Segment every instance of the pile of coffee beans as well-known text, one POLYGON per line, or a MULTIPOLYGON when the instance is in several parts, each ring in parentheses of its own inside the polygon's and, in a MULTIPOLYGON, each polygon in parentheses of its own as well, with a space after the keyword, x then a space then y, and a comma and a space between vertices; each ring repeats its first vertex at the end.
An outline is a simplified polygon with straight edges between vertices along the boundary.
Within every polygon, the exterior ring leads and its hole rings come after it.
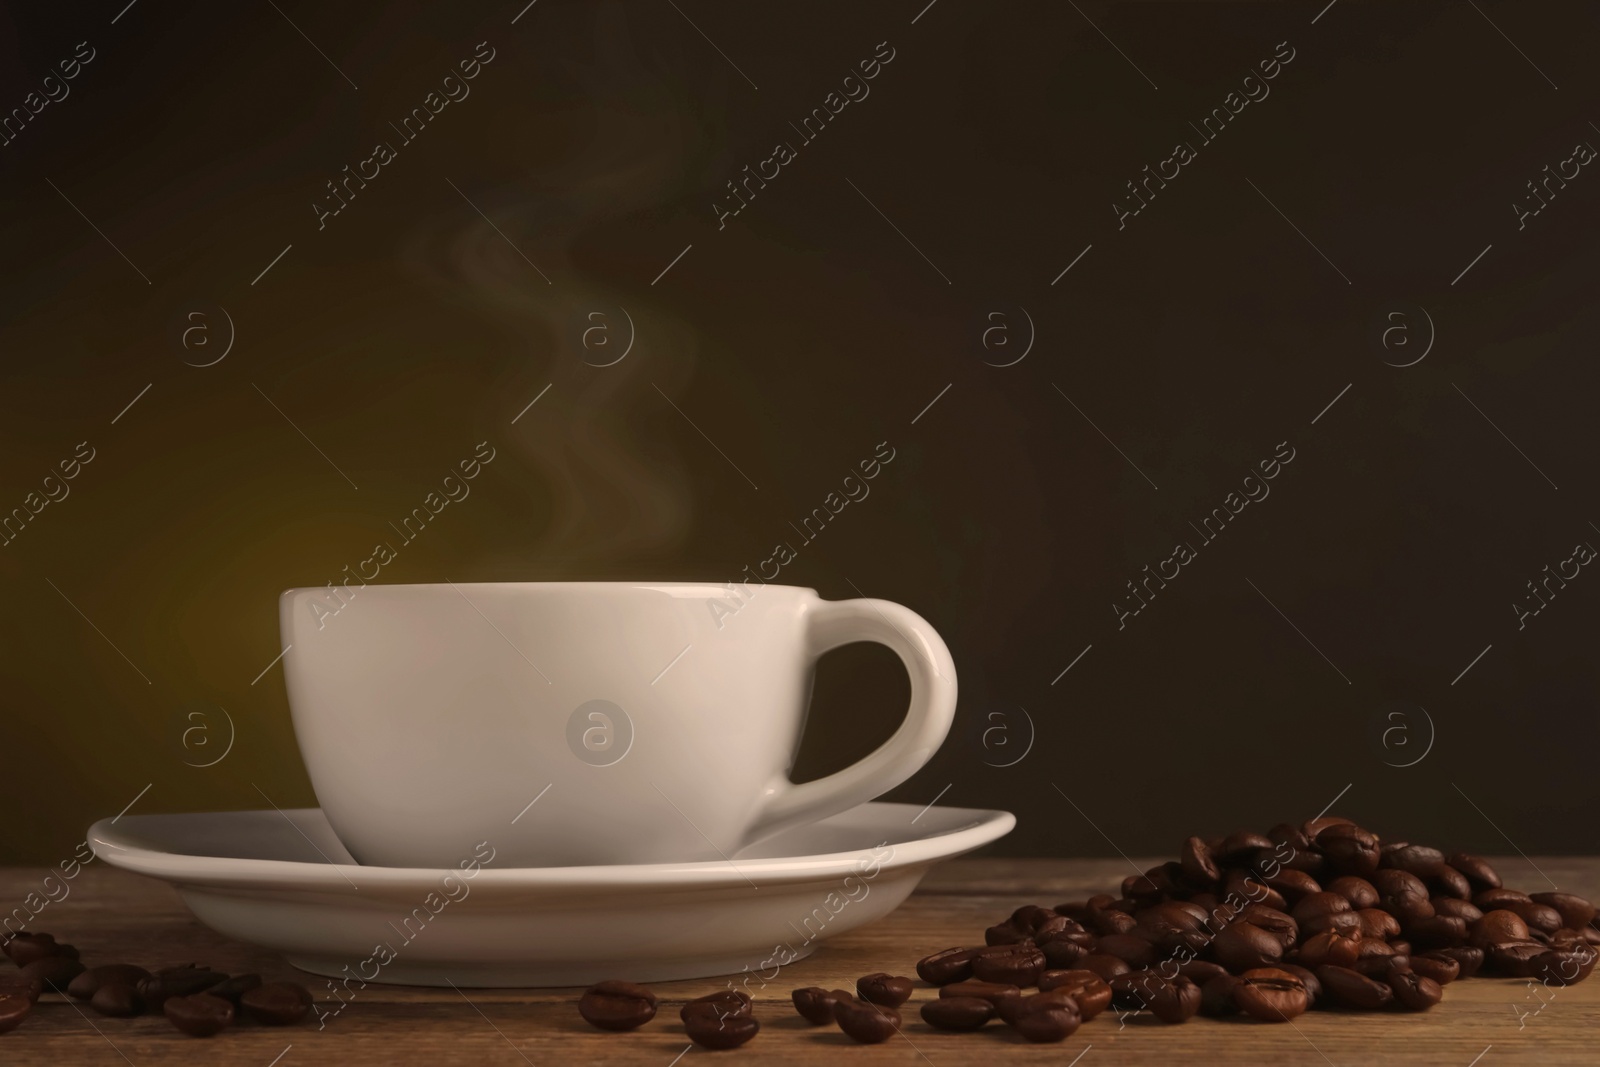
POLYGON ((257 974, 230 975, 191 963, 152 972, 132 964, 111 964, 86 968, 73 945, 58 942, 48 933, 23 932, 10 935, 0 946, 17 970, 0 970, 0 1033, 17 1028, 27 1017, 43 993, 57 993, 85 1003, 100 1014, 116 1018, 161 1013, 180 1031, 195 1036, 210 1036, 230 1026, 241 1016, 263 1025, 280 1026, 301 1023, 311 1012, 312 996, 303 987, 289 983, 263 983, 257 974))
MULTIPOLYGON (((1184 842, 1177 859, 1124 879, 1119 896, 1105 894, 1049 907, 1027 904, 984 931, 985 945, 945 949, 919 961, 916 974, 940 993, 919 1006, 924 1023, 941 1031, 975 1031, 997 1018, 1028 1042, 1059 1042, 1109 1008, 1121 1015, 1144 1012, 1164 1023, 1184 1023, 1197 1014, 1285 1023, 1313 1008, 1422 1011, 1438 1005, 1449 982, 1485 974, 1538 980, 1553 987, 1587 979, 1600 956, 1595 906, 1583 897, 1557 892, 1526 894, 1505 888, 1495 870, 1480 857, 1380 838, 1346 818, 1330 817, 1184 842)), ((858 979, 855 992, 809 987, 793 990, 793 1007, 810 1024, 835 1026, 859 1043, 885 1042, 903 1026, 900 1009, 915 992, 912 979, 878 971, 858 979)), ((690 1037, 707 1048, 730 1048, 748 1041, 758 1030, 747 994, 730 990, 686 1004, 682 1014, 690 1037), (700 1010, 698 1031, 688 1023, 694 1004, 714 1004, 700 1010)), ((579 1005, 584 1018, 605 1029, 632 1029, 655 1015, 656 995, 632 983, 606 982, 588 991, 579 1005)))

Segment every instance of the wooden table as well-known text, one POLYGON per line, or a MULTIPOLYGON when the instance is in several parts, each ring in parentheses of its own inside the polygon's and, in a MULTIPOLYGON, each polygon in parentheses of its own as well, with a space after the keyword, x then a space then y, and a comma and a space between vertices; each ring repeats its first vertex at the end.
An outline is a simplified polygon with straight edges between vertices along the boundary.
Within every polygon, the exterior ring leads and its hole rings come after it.
MULTIPOLYGON (((762 1032, 738 1052, 711 1052, 689 1045, 675 1011, 681 1001, 725 986, 717 978, 656 986, 664 1002, 656 1019, 639 1031, 622 1035, 595 1031, 577 1017, 574 990, 473 990, 465 997, 451 990, 369 986, 321 1030, 314 1021, 288 1030, 244 1025, 205 1041, 181 1035, 163 1018, 107 1019, 48 994, 20 1029, 0 1036, 0 1064, 148 1065, 197 1062, 250 1067, 298 1067, 305 1064, 426 1064, 521 1065, 640 1063, 661 1067, 708 1062, 956 1065, 972 1062, 1074 1064, 1338 1064, 1406 1063, 1490 1067, 1506 1064, 1600 1063, 1600 978, 1536 998, 1523 980, 1476 979, 1447 986, 1444 1004, 1427 1013, 1352 1014, 1316 1011, 1285 1025, 1198 1018, 1177 1027, 1134 1016, 1122 1027, 1109 1011, 1060 1045, 1029 1046, 999 1023, 974 1034, 945 1034, 926 1027, 915 1009, 932 991, 920 987, 906 1010, 903 1036, 879 1046, 858 1046, 833 1027, 809 1027, 794 1013, 787 994, 799 986, 848 987, 858 975, 878 970, 914 975, 914 961, 936 949, 981 941, 981 930, 1025 902, 1051 904, 1114 889, 1129 869, 1121 860, 973 860, 954 862, 935 872, 903 907, 875 925, 829 941, 811 958, 792 964, 757 999, 762 1032)), ((298 980, 316 992, 323 982, 293 970, 274 956, 214 934, 194 920, 169 886, 97 864, 83 870, 66 900, 50 904, 33 926, 77 945, 86 963, 129 962, 159 966, 196 961, 233 973, 258 972, 267 980, 298 980)), ((1600 859, 1540 858, 1536 867, 1566 891, 1600 897, 1600 859)), ((0 901, 21 901, 46 872, 0 868, 0 901)), ((1495 859, 1509 886, 1534 892, 1547 884, 1528 860, 1495 859)))

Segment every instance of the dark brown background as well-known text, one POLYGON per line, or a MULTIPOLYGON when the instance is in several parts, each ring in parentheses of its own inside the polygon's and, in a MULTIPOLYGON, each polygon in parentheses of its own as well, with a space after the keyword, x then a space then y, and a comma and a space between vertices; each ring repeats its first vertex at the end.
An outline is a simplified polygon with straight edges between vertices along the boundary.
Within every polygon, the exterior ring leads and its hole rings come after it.
MULTIPOLYGON (((1489 851, 1594 852, 1594 587, 1586 571, 1520 632, 1511 602, 1597 528, 1593 439, 1597 178, 1586 170, 1520 232, 1510 204, 1582 139, 1598 144, 1594 14, 1583 5, 1359 4, 982 4, 563 3, 446 5, 110 4, 8 9, 0 39, 0 111, 15 107, 82 40, 98 55, 1 153, 0 508, 14 507, 85 439, 97 457, 0 555, 5 594, 0 862, 65 859, 91 822, 137 800, 145 813, 314 803, 286 714, 278 654, 276 593, 336 579, 484 439, 500 458, 387 569, 385 582, 739 577, 884 440, 898 456, 783 574, 828 596, 878 595, 913 606, 947 637, 960 671, 961 708, 948 744, 894 799, 1014 809, 1014 854, 1167 852, 1186 834, 1313 816, 1347 787, 1337 809, 1390 833, 1489 851), (1120 633, 1110 604, 1284 440, 1297 458, 1220 538, 1120 633), (320 233, 310 203, 483 40, 497 58, 320 233), (711 203, 884 40, 897 57, 724 231, 711 203), (1284 40, 1296 59, 1121 232, 1111 203, 1284 40), (616 367, 581 344, 589 312, 632 315, 637 345, 616 367), (237 327, 227 359, 178 340, 195 309, 224 341, 221 307, 237 327), (1388 352, 1378 343, 1386 314, 1405 308, 1417 344, 1388 352), (1012 348, 983 348, 995 311, 1006 314, 1012 348), (1424 341, 1420 306, 1438 332, 1427 359, 1401 370, 1424 341), (1001 369, 1024 342, 1023 308, 1038 332, 1027 359, 1001 369), (226 759, 200 769, 225 740, 224 707, 238 730, 226 759), (214 747, 183 746, 183 729, 203 720, 214 747)), ((854 759, 892 729, 906 685, 886 652, 848 650, 826 663, 800 768, 812 775, 854 759)))

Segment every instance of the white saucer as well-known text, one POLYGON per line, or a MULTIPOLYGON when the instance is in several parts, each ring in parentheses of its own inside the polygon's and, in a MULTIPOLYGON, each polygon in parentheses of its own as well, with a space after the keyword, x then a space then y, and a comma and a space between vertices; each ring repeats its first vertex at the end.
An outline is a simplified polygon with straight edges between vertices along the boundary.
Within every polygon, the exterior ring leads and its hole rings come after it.
POLYGON ((482 986, 585 985, 608 977, 651 982, 763 970, 810 955, 821 941, 882 917, 901 903, 933 865, 997 840, 1016 824, 1008 812, 873 802, 750 847, 728 862, 503 869, 488 861, 475 872, 360 866, 350 858, 318 809, 128 816, 96 823, 87 836, 97 856, 114 866, 171 882, 200 921, 226 936, 280 951, 299 969, 326 976, 395 984, 482 986))

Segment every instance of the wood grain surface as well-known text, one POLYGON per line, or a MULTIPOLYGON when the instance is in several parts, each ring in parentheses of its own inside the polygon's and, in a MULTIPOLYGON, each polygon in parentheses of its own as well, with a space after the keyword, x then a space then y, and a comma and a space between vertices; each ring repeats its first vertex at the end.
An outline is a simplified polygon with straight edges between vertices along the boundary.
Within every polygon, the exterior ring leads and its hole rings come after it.
MULTIPOLYGON (((576 1015, 576 990, 449 990, 368 985, 320 1030, 315 1021, 287 1029, 242 1025, 211 1039, 186 1038, 162 1018, 110 1019, 48 994, 21 1028, 0 1036, 0 1064, 139 1065, 201 1063, 250 1067, 469 1063, 487 1065, 636 1063, 664 1067, 708 1061, 761 1064, 894 1064, 1043 1063, 1105 1067, 1114 1064, 1435 1064, 1453 1067, 1600 1062, 1600 979, 1536 996, 1522 979, 1475 979, 1449 985, 1443 1003, 1427 1014, 1315 1011, 1285 1025, 1198 1018, 1174 1027, 1137 1015, 1121 1026, 1109 1011, 1059 1045, 1028 1046, 1000 1023, 973 1034, 938 1033, 922 1023, 916 1007, 935 992, 921 985, 906 1008, 902 1035, 881 1046, 859 1046, 832 1027, 807 1026, 790 1006, 789 992, 798 986, 849 987, 858 975, 880 970, 914 976, 914 961, 938 948, 982 942, 982 929, 1027 902, 1050 904, 1115 889, 1130 867, 1123 860, 970 860, 953 862, 933 873, 906 905, 876 924, 826 942, 813 957, 790 965, 762 990, 752 980, 762 1032, 741 1050, 714 1053, 690 1045, 676 1016, 679 1002, 726 986, 720 978, 657 985, 663 1004, 655 1020, 631 1034, 594 1031, 576 1015)), ((32 926, 78 946, 85 963, 134 962, 151 968, 195 961, 234 973, 258 971, 265 980, 298 980, 316 993, 327 986, 254 947, 225 940, 197 922, 167 885, 96 864, 82 870, 68 898, 48 905, 32 926)), ((1600 897, 1600 860, 1587 858, 1495 859, 1508 886, 1530 892, 1550 887, 1600 897)), ((19 902, 38 886, 45 870, 0 869, 0 902, 19 902)))

